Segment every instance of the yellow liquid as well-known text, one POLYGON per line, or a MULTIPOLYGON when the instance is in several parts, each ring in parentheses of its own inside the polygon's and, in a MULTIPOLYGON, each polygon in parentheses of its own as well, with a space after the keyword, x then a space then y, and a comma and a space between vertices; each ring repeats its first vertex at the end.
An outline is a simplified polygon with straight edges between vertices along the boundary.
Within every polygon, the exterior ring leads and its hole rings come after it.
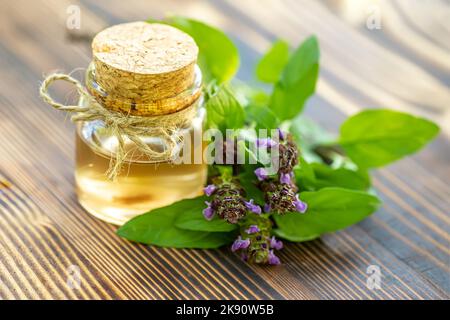
POLYGON ((98 152, 98 146, 107 145, 107 141, 101 141, 95 145, 81 136, 79 131, 76 137, 76 168, 75 177, 79 202, 91 214, 103 220, 114 224, 121 225, 132 218, 149 210, 164 206, 185 198, 190 198, 200 195, 207 178, 207 169, 206 164, 173 164, 164 162, 160 163, 153 163, 142 161, 127 161, 124 165, 122 172, 115 181, 108 180, 105 174, 110 164, 110 158, 98 152))

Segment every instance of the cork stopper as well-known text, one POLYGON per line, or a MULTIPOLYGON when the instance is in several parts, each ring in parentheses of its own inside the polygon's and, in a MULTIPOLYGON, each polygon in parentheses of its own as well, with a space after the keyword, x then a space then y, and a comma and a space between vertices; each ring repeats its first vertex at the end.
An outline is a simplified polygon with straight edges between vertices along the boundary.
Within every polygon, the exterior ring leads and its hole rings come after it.
POLYGON ((192 88, 195 79, 198 48, 193 39, 185 33, 171 26, 155 23, 133 22, 113 26, 102 31, 96 35, 92 42, 94 78, 95 85, 88 85, 89 90, 101 104, 110 109, 140 116, 150 116, 174 113, 190 105, 198 98, 200 91, 181 94, 192 88))

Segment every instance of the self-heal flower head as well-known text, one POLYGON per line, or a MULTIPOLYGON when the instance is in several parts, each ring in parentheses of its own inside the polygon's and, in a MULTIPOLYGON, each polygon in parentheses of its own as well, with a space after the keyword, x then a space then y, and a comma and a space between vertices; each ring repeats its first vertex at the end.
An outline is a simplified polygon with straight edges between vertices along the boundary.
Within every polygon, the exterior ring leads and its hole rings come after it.
POLYGON ((277 250, 281 250, 283 248, 283 244, 282 241, 277 240, 273 235, 272 238, 270 240, 270 247, 277 250))
POLYGON ((253 199, 250 199, 250 201, 245 201, 245 206, 246 204, 247 209, 256 214, 261 214, 261 207, 255 204, 253 199))
POLYGON ((203 210, 203 214, 206 220, 210 220, 212 219, 214 215, 214 211, 212 207, 211 208, 211 203, 207 201, 205 201, 205 203, 207 206, 208 207, 203 210))
POLYGON ((256 140, 256 146, 259 148, 271 148, 276 146, 277 144, 275 141, 270 138, 261 138, 256 140))
POLYGON ((265 201, 270 207, 272 212, 280 214, 297 211, 296 205, 297 200, 296 196, 297 188, 294 184, 282 184, 277 181, 271 181, 267 182, 265 181, 260 184, 261 189, 264 193, 265 201))
POLYGON ((216 189, 217 187, 215 185, 211 184, 207 186, 203 189, 203 190, 206 196, 208 196, 208 197, 212 195, 216 189))
POLYGON ((246 230, 244 231, 248 234, 252 234, 260 232, 260 230, 258 226, 256 225, 250 225, 250 227, 246 230))
POLYGON ((301 213, 305 213, 307 209, 307 204, 299 199, 299 195, 297 194, 296 196, 296 200, 294 201, 294 205, 297 211, 301 213))
POLYGON ((259 168, 257 168, 254 172, 256 176, 259 181, 263 181, 268 178, 268 174, 265 168, 261 167, 259 168))
POLYGON ((245 200, 243 196, 244 190, 238 185, 234 183, 228 183, 226 184, 222 184, 215 190, 211 204, 212 208, 214 208, 214 211, 220 218, 225 220, 230 223, 235 224, 247 214, 248 210, 245 204, 245 200))
POLYGON ((279 264, 280 260, 273 254, 274 250, 280 250, 283 246, 282 242, 271 236, 273 224, 268 215, 248 215, 244 221, 242 222, 240 231, 241 235, 234 244, 233 249, 241 248, 242 245, 246 246, 246 248, 240 252, 244 259, 249 263, 264 264, 279 264), (248 245, 247 244, 241 244, 242 239, 246 239, 250 241, 248 245))
POLYGON ((287 135, 286 140, 279 144, 279 166, 278 173, 288 173, 292 172, 294 167, 298 164, 298 147, 292 139, 291 135, 287 135))
POLYGON ((270 250, 268 256, 268 263, 271 265, 279 265, 281 263, 279 258, 273 253, 273 250, 270 250))
POLYGON ((265 213, 269 213, 271 211, 271 207, 270 204, 266 203, 265 202, 263 209, 265 213))
POLYGON ((238 237, 234 242, 232 245, 231 250, 234 252, 241 249, 245 249, 248 248, 250 244, 250 240, 248 239, 242 239, 241 235, 240 237, 239 235, 238 237))

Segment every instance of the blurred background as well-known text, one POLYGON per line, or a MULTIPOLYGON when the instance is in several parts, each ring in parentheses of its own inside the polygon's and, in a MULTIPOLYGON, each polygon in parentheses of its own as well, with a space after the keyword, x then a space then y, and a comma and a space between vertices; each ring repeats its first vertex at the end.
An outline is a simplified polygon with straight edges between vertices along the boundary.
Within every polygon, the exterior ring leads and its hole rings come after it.
MULTIPOLYGON (((240 49, 241 61, 238 78, 248 82, 256 82, 254 68, 261 56, 278 37, 287 40, 294 48, 309 35, 314 34, 318 36, 321 53, 320 75, 315 96, 308 101, 305 114, 333 132, 337 131, 341 122, 349 115, 366 108, 391 108, 426 117, 440 124, 441 134, 433 153, 442 165, 435 168, 442 174, 450 174, 450 158, 448 137, 450 133, 450 3, 444 0, 285 0, 281 1, 267 0, 228 0, 210 1, 198 0, 140 1, 40 0, 36 1, 16 0, 0 0, 0 7, 0 94, 3 113, 9 109, 20 110, 23 117, 33 119, 37 116, 62 119, 66 116, 43 105, 37 93, 37 88, 44 75, 56 70, 72 74, 81 79, 92 57, 90 43, 93 36, 105 27, 119 23, 139 20, 162 19, 168 15, 182 15, 198 19, 224 30, 240 49)), ((57 83, 55 95, 64 101, 77 98, 75 92, 57 83)), ((16 120, 5 115, 0 121, 2 131, 16 120)), ((64 133, 74 128, 68 121, 57 126, 64 128, 64 133)))
MULTIPOLYGON (((7 65, 0 72, 2 83, 8 83, 8 74, 21 82, 38 83, 42 73, 57 69, 69 72, 78 67, 85 68, 91 59, 90 40, 95 33, 107 26, 128 21, 163 18, 167 14, 183 15, 199 19, 223 29, 238 45, 242 57, 241 66, 238 77, 248 81, 254 78, 253 68, 258 58, 269 46, 274 39, 281 38, 288 40, 294 47, 310 34, 317 34, 321 49, 321 72, 316 99, 311 100, 309 105, 332 104, 345 114, 356 112, 362 108, 382 107, 393 108, 423 115, 438 122, 448 135, 450 125, 450 89, 450 6, 447 0, 326 0, 322 1, 304 0, 252 0, 242 1, 230 0, 210 1, 194 0, 172 1, 92 1, 44 0, 34 1, 18 0, 14 1, 2 0, 0 4, 0 34, 2 63, 7 65), (10 69, 18 60, 26 62, 28 69, 10 69), (71 18, 78 10, 81 19, 79 25, 75 26, 71 18)), ((316 107, 317 112, 325 112, 322 108, 316 107)))

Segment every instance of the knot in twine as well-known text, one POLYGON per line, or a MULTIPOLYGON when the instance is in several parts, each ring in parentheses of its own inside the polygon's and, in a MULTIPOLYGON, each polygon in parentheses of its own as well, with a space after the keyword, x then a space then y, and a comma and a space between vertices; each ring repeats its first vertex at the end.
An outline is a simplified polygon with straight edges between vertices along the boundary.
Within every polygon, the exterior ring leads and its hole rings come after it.
POLYGON ((40 87, 40 95, 44 101, 56 109, 72 113, 71 120, 75 122, 84 121, 100 120, 104 122, 105 126, 118 141, 117 149, 114 157, 111 153, 110 164, 106 174, 109 180, 115 180, 120 172, 128 153, 125 152, 125 138, 127 138, 135 144, 137 150, 147 157, 151 161, 157 162, 162 161, 174 161, 178 155, 179 145, 184 140, 183 135, 179 135, 179 130, 184 127, 195 117, 196 111, 195 103, 175 113, 164 115, 141 117, 143 116, 134 116, 106 109, 95 100, 78 80, 68 75, 59 73, 54 73, 45 78, 40 87), (54 82, 60 80, 74 84, 80 97, 87 100, 86 106, 76 105, 65 105, 57 102, 49 95, 48 90, 49 86, 54 82), (141 140, 141 136, 157 136, 164 139, 167 145, 163 148, 154 149, 141 140))

